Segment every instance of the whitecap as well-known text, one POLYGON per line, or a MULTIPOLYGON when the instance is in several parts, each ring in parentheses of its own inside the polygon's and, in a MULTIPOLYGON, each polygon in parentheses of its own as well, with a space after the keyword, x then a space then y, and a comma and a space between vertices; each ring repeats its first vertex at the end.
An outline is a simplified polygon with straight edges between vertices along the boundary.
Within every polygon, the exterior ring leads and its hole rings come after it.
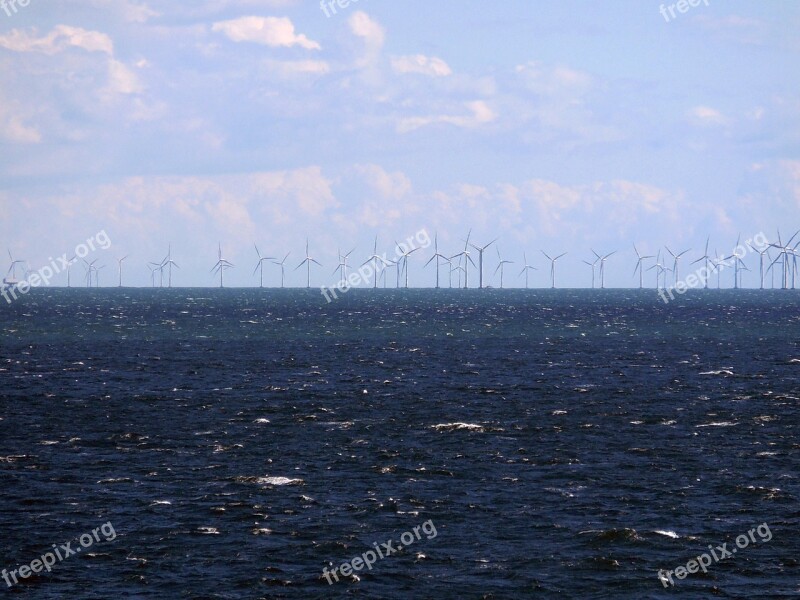
POLYGON ((736 374, 732 370, 723 369, 721 370, 702 372, 698 374, 700 375, 728 375, 732 376, 736 374))
POLYGON ((465 423, 459 422, 453 423, 448 423, 433 425, 432 428, 438 431, 452 431, 457 430, 480 431, 484 431, 484 427, 480 425, 476 424, 465 423))
POLYGON ((284 477, 274 477, 268 476, 266 477, 261 477, 256 479, 256 483, 263 485, 272 485, 276 486, 291 485, 300 484, 304 483, 302 479, 295 478, 295 479, 284 477))
POLYGON ((666 530, 655 530, 654 533, 661 535, 663 535, 674 539, 678 539, 680 536, 676 533, 674 531, 666 530))

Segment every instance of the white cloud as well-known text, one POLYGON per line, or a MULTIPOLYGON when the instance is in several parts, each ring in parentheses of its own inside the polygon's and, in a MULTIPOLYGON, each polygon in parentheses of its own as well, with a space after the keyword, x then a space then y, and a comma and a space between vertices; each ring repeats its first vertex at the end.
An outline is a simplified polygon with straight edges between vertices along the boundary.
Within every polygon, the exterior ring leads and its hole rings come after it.
POLYGON ((80 48, 90 52, 102 52, 109 55, 113 55, 113 42, 108 35, 95 31, 64 25, 58 25, 44 37, 36 37, 36 30, 26 31, 14 29, 7 35, 0 37, 0 46, 16 52, 39 52, 50 55, 56 54, 65 50, 70 47, 80 48))
POLYGON ((264 63, 269 70, 286 77, 301 75, 323 75, 330 72, 330 66, 328 62, 317 60, 307 60, 281 61, 269 60, 264 63))
POLYGON ((369 45, 375 47, 382 47, 385 41, 385 30, 381 25, 369 17, 369 15, 362 11, 357 11, 349 18, 348 23, 353 34, 366 40, 369 45))
POLYGON ((370 18, 367 14, 362 11, 357 11, 349 18, 348 23, 351 33, 362 40, 364 44, 363 55, 354 62, 357 68, 372 70, 372 75, 375 81, 381 80, 376 68, 379 64, 382 49, 385 42, 385 30, 379 23, 370 18))
POLYGON ((688 115, 693 122, 702 125, 723 125, 727 123, 727 120, 721 112, 713 108, 705 106, 697 106, 692 108, 688 111, 688 115))
POLYGON ((237 19, 215 22, 212 27, 212 31, 224 33, 231 40, 237 42, 251 42, 266 45, 272 47, 289 47, 298 46, 311 50, 321 50, 320 44, 311 40, 304 35, 296 33, 294 25, 290 19, 285 17, 270 17, 246 16, 237 19))
POLYGON ((398 124, 397 129, 399 133, 406 133, 425 126, 442 123, 448 124, 463 128, 475 128, 496 120, 497 116, 485 101, 479 100, 465 103, 465 107, 470 110, 472 114, 468 115, 440 115, 420 117, 413 117, 401 119, 398 124))
POLYGON ((125 65, 119 61, 111 59, 108 66, 109 74, 109 81, 106 90, 115 94, 124 94, 124 95, 141 93, 142 87, 137 76, 125 65))
POLYGON ((391 62, 394 71, 401 74, 414 73, 426 75, 434 77, 443 77, 451 75, 452 71, 448 64, 440 58, 434 57, 429 57, 420 54, 411 56, 402 56, 393 58, 391 62))
POLYGON ((563 66, 548 66, 538 61, 532 61, 515 67, 515 71, 517 75, 524 83, 527 89, 541 95, 551 97, 573 97, 583 94, 593 86, 593 79, 589 74, 563 66))
POLYGON ((9 116, 5 118, 0 113, 0 139, 5 139, 11 142, 25 144, 33 144, 41 142, 42 138, 41 133, 35 128, 24 124, 19 116, 9 116))

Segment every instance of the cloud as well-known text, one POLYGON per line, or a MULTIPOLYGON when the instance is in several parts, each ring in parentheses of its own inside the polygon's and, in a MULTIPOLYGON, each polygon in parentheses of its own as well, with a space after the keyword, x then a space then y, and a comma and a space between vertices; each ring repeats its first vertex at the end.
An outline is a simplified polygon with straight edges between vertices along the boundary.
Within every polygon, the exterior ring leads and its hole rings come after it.
POLYGON ((40 132, 35 128, 24 124, 21 117, 13 115, 4 115, 0 108, 0 139, 4 139, 10 142, 24 144, 35 144, 41 142, 42 136, 40 132))
MULTIPOLYGON (((363 69, 371 69, 375 71, 381 57, 381 53, 385 40, 386 35, 385 30, 380 24, 372 19, 364 11, 356 11, 348 20, 348 25, 352 34, 363 41, 364 45, 363 55, 355 61, 355 67, 363 69)), ((377 77, 377 72, 372 74, 377 77)))
POLYGON ((525 85, 527 89, 541 96, 554 97, 574 97, 585 93, 593 86, 593 79, 589 74, 563 66, 548 66, 538 61, 532 61, 515 67, 515 71, 517 75, 525 85))
POLYGON ((111 59, 108 66, 109 74, 109 79, 106 91, 115 94, 124 94, 124 95, 141 93, 143 89, 138 77, 125 65, 119 61, 111 59))
POLYGON ((95 31, 64 25, 58 25, 44 37, 36 37, 36 30, 26 31, 14 29, 7 35, 0 37, 0 46, 15 52, 38 52, 50 55, 57 54, 71 47, 80 48, 89 52, 101 52, 113 56, 113 42, 108 35, 95 31))
POLYGON ((369 17, 369 15, 362 11, 357 11, 349 18, 348 23, 352 33, 357 36, 365 39, 369 46, 376 47, 382 47, 385 41, 385 30, 381 25, 369 17))
POLYGON ((465 103, 465 107, 473 113, 469 115, 437 115, 433 116, 402 118, 397 125, 397 131, 401 133, 406 133, 425 126, 443 123, 463 128, 475 128, 493 121, 498 117, 495 113, 488 105, 485 101, 480 100, 465 103))
POLYGON ((767 37, 769 29, 766 23, 758 19, 744 17, 734 14, 721 17, 716 17, 709 15, 698 15, 693 19, 696 23, 720 37, 742 44, 757 45, 763 43, 767 37))
POLYGON ((276 61, 276 60, 269 60, 264 63, 269 70, 285 77, 305 75, 323 75, 329 73, 331 69, 329 63, 325 61, 315 60, 276 61))
POLYGON ((393 58, 391 62, 393 70, 398 73, 403 74, 414 73, 426 75, 433 77, 443 77, 451 75, 452 71, 446 62, 436 57, 428 57, 420 54, 411 56, 402 56, 393 58))
POLYGON ((722 113, 715 109, 705 106, 697 106, 690 109, 687 114, 690 119, 697 124, 705 126, 710 126, 725 125, 727 120, 722 113))
POLYGON ((270 17, 244 16, 236 19, 216 22, 212 26, 212 31, 224 33, 231 40, 237 42, 251 42, 272 47, 289 47, 298 46, 310 50, 321 50, 320 44, 311 40, 302 34, 296 34, 294 25, 290 19, 285 17, 270 17))

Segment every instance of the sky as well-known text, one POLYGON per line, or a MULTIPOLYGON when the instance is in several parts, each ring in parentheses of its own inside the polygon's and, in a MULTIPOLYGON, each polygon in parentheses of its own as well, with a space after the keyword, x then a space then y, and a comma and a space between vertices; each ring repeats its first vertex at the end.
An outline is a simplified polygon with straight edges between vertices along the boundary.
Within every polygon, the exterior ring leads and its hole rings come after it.
MULTIPOLYGON (((376 234, 379 254, 394 256, 394 244, 425 230, 446 256, 462 251, 468 231, 477 245, 499 239, 486 254, 485 280, 499 286, 498 255, 514 263, 505 269, 505 286, 522 286, 523 255, 534 268, 530 284, 549 288, 549 263, 543 254, 569 253, 557 263, 559 287, 589 287, 593 253, 618 252, 606 262, 606 287, 636 287, 634 242, 642 254, 691 249, 682 267, 701 256, 710 235, 710 253, 731 254, 738 238, 790 236, 800 224, 800 3, 787 1, 699 0, 696 6, 646 0, 608 2, 512 0, 502 2, 351 0, 347 6, 304 0, 30 0, 25 7, 7 0, 0 4, 0 245, 35 270, 103 231, 113 244, 86 257, 104 266, 100 285, 115 284, 118 258, 125 256, 125 285, 150 285, 149 261, 161 262, 171 244, 175 286, 214 286, 218 244, 235 267, 225 273, 227 286, 255 286, 256 243, 263 256, 288 257, 286 285, 305 286, 305 242, 322 266, 312 270, 312 286, 336 285, 337 252, 355 249, 349 264, 358 266, 371 255, 376 234)), ((420 250, 409 258, 411 286, 434 285, 434 265, 424 268, 433 248, 420 250)), ((758 258, 749 256, 745 286, 757 285, 758 258)), ((265 265, 265 284, 280 284, 280 268, 265 265)), ((732 270, 723 275, 723 286, 733 285, 732 270)), ((66 285, 63 272, 51 284, 66 285)))

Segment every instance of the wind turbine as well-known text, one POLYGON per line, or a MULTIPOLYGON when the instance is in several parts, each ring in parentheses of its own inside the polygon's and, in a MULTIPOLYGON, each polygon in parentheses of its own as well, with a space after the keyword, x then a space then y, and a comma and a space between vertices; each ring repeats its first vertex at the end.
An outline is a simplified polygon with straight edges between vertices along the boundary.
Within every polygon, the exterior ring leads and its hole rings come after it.
POLYGON ((87 287, 90 288, 92 287, 92 274, 97 270, 94 266, 98 259, 96 259, 90 263, 84 259, 83 260, 85 265, 86 273, 86 279, 87 287))
POLYGON ((310 256, 309 251, 309 241, 307 237, 306 250, 306 254, 305 258, 295 269, 295 271, 302 267, 305 264, 307 267, 307 288, 310 289, 310 280, 311 264, 314 263, 319 266, 323 266, 317 260, 310 256))
POLYGON ((373 253, 361 266, 365 266, 372 261, 373 265, 374 277, 373 285, 373 289, 377 289, 379 274, 383 274, 379 265, 382 265, 384 271, 389 263, 384 258, 377 254, 377 244, 378 238, 376 234, 373 253))
POLYGON ((591 263, 585 260, 582 260, 582 262, 590 267, 592 271, 592 282, 591 286, 593 290, 595 287, 595 269, 597 261, 597 260, 591 263))
POLYGON ((118 264, 119 276, 119 283, 118 287, 122 288, 122 265, 123 261, 127 259, 128 255, 124 256, 124 257, 117 259, 118 264))
MULTIPOLYGON (((156 270, 160 276, 160 287, 163 287, 163 275, 164 261, 156 263, 157 262, 149 262, 147 267, 152 267, 153 279, 154 283, 155 274, 156 270)), ((155 285, 152 286, 155 287, 155 285)))
POLYGON ((768 259, 770 258, 769 253, 769 246, 763 250, 759 251, 753 246, 748 242, 747 243, 751 250, 758 253, 760 257, 760 267, 759 271, 760 281, 760 289, 763 290, 764 288, 764 257, 766 253, 768 259))
POLYGON ((539 270, 535 267, 529 265, 527 259, 525 251, 523 254, 524 260, 524 265, 525 265, 520 273, 520 277, 524 272, 525 276, 525 281, 526 289, 529 289, 529 270, 539 270))
POLYGON ((479 252, 479 289, 483 289, 483 254, 485 250, 497 241, 497 237, 494 240, 482 247, 480 247, 474 244, 468 244, 470 245, 479 252))
POLYGON ((384 280, 384 290, 386 287, 386 278, 385 274, 388 268, 394 267, 396 270, 396 289, 399 289, 400 285, 400 270, 401 260, 399 259, 397 260, 393 260, 387 261, 387 267, 382 271, 382 275, 384 280))
POLYGON ((779 254, 773 262, 770 268, 778 262, 782 262, 782 289, 788 289, 788 278, 790 267, 788 258, 790 253, 793 253, 794 248, 791 247, 791 244, 794 239, 800 232, 800 230, 794 234, 785 245, 782 243, 780 232, 778 229, 778 244, 774 243, 770 245, 780 250, 779 254))
POLYGON ((398 263, 401 262, 403 263, 403 267, 405 271, 405 288, 408 289, 409 285, 409 281, 408 260, 409 256, 421 248, 415 248, 408 250, 396 242, 397 249, 401 251, 398 258, 398 263))
POLYGON ((639 282, 640 284, 639 289, 643 289, 643 280, 644 260, 651 258, 655 258, 650 255, 646 256, 642 256, 638 251, 638 250, 634 243, 633 247, 637 256, 637 263, 633 275, 635 276, 638 270, 639 274, 639 282))
POLYGON ((795 283, 796 275, 798 270, 797 265, 797 259, 798 253, 797 249, 800 245, 799 241, 794 247, 789 250, 792 256, 792 290, 796 289, 795 288, 795 283))
POLYGON ((165 260, 161 266, 162 272, 163 269, 168 267, 168 287, 171 288, 171 283, 172 267, 174 266, 179 269, 180 269, 179 265, 172 260, 171 255, 171 243, 168 249, 168 254, 165 260))
POLYGON ((701 261, 705 261, 704 267, 705 267, 704 289, 708 289, 708 281, 709 265, 710 257, 708 254, 708 250, 710 239, 709 235, 706 242, 704 254, 699 258, 691 263, 693 265, 701 261))
POLYGON ((740 264, 746 268, 746 266, 736 252, 739 248, 741 237, 741 233, 737 238, 737 240, 734 251, 732 255, 723 259, 726 261, 734 258, 734 289, 739 289, 739 272, 740 264))
POLYGON ((153 288, 155 288, 155 274, 158 269, 158 265, 154 266, 153 267, 154 263, 148 263, 147 266, 151 273, 151 283, 153 288))
POLYGON ((67 264, 67 270, 68 288, 71 288, 71 269, 77 258, 76 256, 73 256, 69 261, 67 264))
POLYGON ((337 252, 339 256, 339 263, 338 267, 334 270, 334 274, 338 270, 340 270, 341 278, 341 286, 345 288, 348 284, 347 279, 347 270, 348 266, 347 261, 349 257, 355 249, 355 248, 343 256, 338 250, 337 252))
POLYGON ((263 263, 267 261, 273 261, 276 259, 272 257, 262 257, 258 248, 255 243, 254 245, 257 255, 259 259, 253 272, 253 276, 260 268, 260 288, 263 288, 263 263))
POLYGON ((719 290, 721 287, 721 273, 722 269, 725 265, 726 260, 724 256, 722 255, 715 249, 715 258, 711 259, 711 261, 717 273, 717 289, 719 290))
POLYGON ((11 285, 17 285, 19 282, 16 275, 16 264, 24 265, 25 261, 21 260, 15 260, 12 255, 12 254, 9 248, 8 252, 11 262, 9 270, 6 276, 3 281, 4 284, 11 285))
POLYGON ((660 289, 660 279, 662 274, 664 274, 664 289, 666 289, 666 270, 661 262, 660 253, 660 249, 657 254, 656 260, 656 264, 655 264, 647 269, 648 271, 651 270, 656 269, 656 290, 660 289))
POLYGON ((567 252, 563 253, 559 255, 554 258, 552 258, 546 253, 542 249, 542 253, 551 261, 551 289, 555 289, 555 267, 557 260, 558 260, 567 254, 567 252))
MULTIPOLYGON (((464 289, 468 289, 468 262, 475 266, 476 266, 470 255, 470 253, 468 249, 469 245, 469 241, 471 234, 471 230, 470 230, 467 237, 464 250, 461 252, 451 257, 450 258, 451 262, 454 258, 459 257, 459 267, 461 262, 462 258, 464 259, 464 266, 463 270, 464 274, 464 289)), ((459 275, 459 288, 460 286, 460 273, 459 275)))
POLYGON ((675 286, 678 283, 679 273, 678 269, 679 265, 679 261, 681 257, 690 251, 690 249, 685 250, 676 255, 666 246, 667 251, 673 256, 674 260, 673 269, 675 286))
POLYGON ((436 260, 436 289, 440 289, 439 278, 440 264, 440 259, 450 263, 450 259, 439 253, 438 248, 438 232, 434 238, 435 252, 431 258, 426 263, 423 268, 426 268, 432 261, 436 260))
POLYGON ((104 269, 106 265, 101 265, 100 267, 96 267, 94 268, 95 274, 96 288, 99 288, 99 274, 100 270, 104 269))
POLYGON ((218 272, 220 277, 220 288, 224 288, 223 281, 224 269, 234 268, 232 267, 236 266, 222 257, 221 242, 218 247, 218 261, 212 269, 211 272, 213 273, 218 272))
POLYGON ((614 255, 617 251, 613 251, 612 253, 602 256, 597 253, 593 250, 592 251, 595 255, 600 263, 600 267, 599 271, 601 284, 601 289, 604 289, 604 275, 605 263, 607 259, 614 255))
POLYGON ((284 288, 285 274, 285 264, 290 254, 290 252, 285 255, 282 261, 278 262, 273 260, 273 264, 280 266, 281 270, 281 288, 284 288))
POLYGON ((496 269, 494 274, 496 275, 499 270, 500 274, 500 288, 503 289, 503 285, 504 267, 507 264, 514 264, 513 261, 504 260, 502 259, 497 246, 495 246, 497 252, 499 263, 496 269))
POLYGON ((462 287, 461 286, 461 273, 464 272, 466 278, 466 269, 459 264, 459 265, 452 269, 452 271, 454 271, 458 272, 458 288, 462 287))

